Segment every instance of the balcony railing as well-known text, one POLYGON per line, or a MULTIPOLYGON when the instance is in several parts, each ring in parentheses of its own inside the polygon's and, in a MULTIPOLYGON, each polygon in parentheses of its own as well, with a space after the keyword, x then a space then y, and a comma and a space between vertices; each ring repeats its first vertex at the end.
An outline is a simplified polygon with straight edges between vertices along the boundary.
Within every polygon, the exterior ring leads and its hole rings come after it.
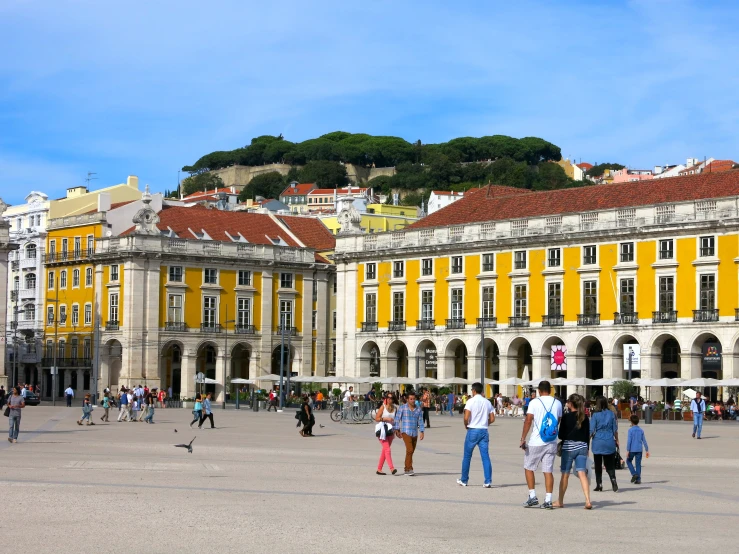
POLYGON ((429 319, 416 320, 416 330, 421 331, 431 331, 435 330, 436 325, 434 320, 429 319))
POLYGON ((620 262, 624 263, 629 262, 633 262, 634 260, 634 254, 632 253, 621 253, 620 256, 620 262))
POLYGON ((235 333, 238 334, 255 334, 256 332, 254 325, 244 324, 237 324, 235 327, 235 333))
POLYGON ((551 327, 564 326, 564 316, 561 314, 551 314, 549 315, 544 315, 542 318, 542 327, 551 327))
POLYGON ((509 318, 509 327, 530 327, 530 316, 513 316, 509 318))
POLYGON ((222 332, 222 326, 219 324, 209 323, 201 323, 200 330, 203 333, 213 333, 217 334, 222 332))
POLYGON ((495 329, 497 326, 497 317, 483 317, 481 318, 477 318, 477 329, 495 329))
POLYGON ((669 310, 667 311, 653 311, 652 323, 656 324, 665 323, 677 323, 677 310, 669 310))
POLYGON ((735 308, 735 321, 739 321, 739 308, 735 308))
POLYGON ((378 330, 378 323, 376 322, 362 322, 362 332, 377 332, 378 330))
POLYGON ((64 262, 68 261, 85 260, 91 258, 90 252, 81 250, 79 251, 74 251, 60 252, 48 253, 43 256, 44 263, 64 262))
POLYGON ((636 312, 614 312, 614 324, 639 324, 638 313, 636 312))
POLYGON ((283 334, 283 330, 284 328, 284 333, 285 335, 296 336, 297 334, 297 328, 295 327, 288 326, 278 325, 275 332, 276 335, 281 335, 283 334))
POLYGON ((719 318, 718 309, 701 309, 699 310, 693 310, 693 322, 718 322, 719 318))
POLYGON ((514 263, 514 269, 519 270, 527 269, 526 268, 526 261, 524 260, 516 260, 514 263))
POLYGON ((700 256, 703 257, 712 257, 715 255, 715 251, 714 247, 704 247, 700 248, 700 256))
POLYGON ((187 331, 187 325, 183 322, 165 322, 165 331, 182 332, 187 331))
POLYGON ((399 321, 389 321, 388 324, 388 331, 405 331, 406 329, 406 321, 402 320, 397 320, 399 321))
POLYGON ((119 329, 119 321, 115 320, 110 320, 112 321, 106 321, 105 327, 106 331, 118 331, 119 329))
POLYGON ((459 330, 465 328, 466 323, 464 318, 454 318, 450 319, 446 319, 446 330, 459 330))
POLYGON ((583 326, 600 325, 600 314, 599 313, 595 314, 578 314, 577 324, 583 326))
MULTIPOLYGON (((62 368, 92 368, 91 358, 59 357, 56 360, 56 366, 62 368)), ((42 360, 42 367, 54 367, 54 357, 44 357, 42 360)))

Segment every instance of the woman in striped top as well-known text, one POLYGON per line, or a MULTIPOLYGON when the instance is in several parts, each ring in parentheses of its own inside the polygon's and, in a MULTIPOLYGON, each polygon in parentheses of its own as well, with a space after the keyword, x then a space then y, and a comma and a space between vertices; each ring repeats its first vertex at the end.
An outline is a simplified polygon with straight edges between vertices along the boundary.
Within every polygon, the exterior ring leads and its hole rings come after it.
POLYGON ((561 478, 559 488, 559 500, 554 503, 554 507, 564 508, 564 496, 568 486, 569 474, 573 464, 581 483, 586 502, 585 509, 590 510, 592 506, 590 500, 587 470, 590 430, 589 419, 584 410, 584 398, 577 394, 571 394, 567 401, 568 412, 562 418, 560 422, 558 437, 562 441, 561 452, 561 478))

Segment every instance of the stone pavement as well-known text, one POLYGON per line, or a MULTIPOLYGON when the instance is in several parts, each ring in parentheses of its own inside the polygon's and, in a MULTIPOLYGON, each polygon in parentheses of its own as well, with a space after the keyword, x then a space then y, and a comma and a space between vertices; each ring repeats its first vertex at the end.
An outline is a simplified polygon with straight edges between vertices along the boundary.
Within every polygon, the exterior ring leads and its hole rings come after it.
MULTIPOLYGON (((332 423, 325 412, 317 412, 316 438, 300 438, 290 409, 281 414, 231 410, 215 412, 217 429, 189 430, 189 410, 157 410, 153 427, 142 423, 100 423, 101 409, 95 410, 96 427, 77 427, 80 408, 26 407, 18 444, 0 441, 2 529, 32 530, 41 551, 174 552, 311 552, 395 551, 407 539, 410 550, 425 552, 552 552, 585 547, 623 551, 655 549, 727 547, 735 542, 739 510, 738 451, 739 423, 706 423, 703 441, 692 440, 688 423, 660 422, 644 427, 653 455, 644 462, 642 486, 630 485, 628 471, 618 472, 620 492, 593 493, 594 511, 583 511, 583 495, 576 480, 571 479, 565 509, 552 511, 521 508, 527 494, 518 444, 522 420, 499 419, 490 429, 494 488, 483 489, 479 455, 474 456, 469 488, 457 487, 464 433, 460 417, 436 416, 415 456, 416 477, 374 475, 380 450, 372 426, 332 423), (172 446, 196 437, 193 455, 172 446)), ((404 449, 400 440, 392 445, 395 462, 402 468, 404 449)), ((543 479, 539 473, 536 493, 544 499, 543 479)), ((622 422, 621 441, 625 445, 626 422, 622 422)))

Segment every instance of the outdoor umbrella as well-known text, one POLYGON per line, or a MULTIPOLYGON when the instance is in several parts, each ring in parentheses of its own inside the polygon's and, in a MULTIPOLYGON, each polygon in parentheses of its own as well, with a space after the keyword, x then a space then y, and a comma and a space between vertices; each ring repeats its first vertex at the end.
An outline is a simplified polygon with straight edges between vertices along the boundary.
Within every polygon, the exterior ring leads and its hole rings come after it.
POLYGON ((231 380, 232 385, 233 384, 255 384, 255 380, 239 378, 235 378, 231 380))
POLYGON ((715 387, 720 386, 719 381, 715 379, 709 378, 698 378, 684 381, 681 384, 681 386, 686 387, 715 387))
MULTIPOLYGON (((594 380, 583 377, 579 377, 577 378, 565 378, 560 382, 555 384, 563 385, 586 386, 594 384, 594 380)), ((552 382, 560 380, 556 379, 552 382)))
POLYGON ((733 378, 731 379, 726 379, 719 381, 719 386, 730 387, 739 387, 739 378, 733 378))
POLYGON ((498 384, 501 385, 521 385, 525 383, 526 381, 522 379, 516 377, 513 377, 505 379, 499 381, 498 384))
POLYGON ((472 381, 466 379, 454 377, 452 378, 440 379, 438 384, 452 384, 467 385, 472 384, 472 381))

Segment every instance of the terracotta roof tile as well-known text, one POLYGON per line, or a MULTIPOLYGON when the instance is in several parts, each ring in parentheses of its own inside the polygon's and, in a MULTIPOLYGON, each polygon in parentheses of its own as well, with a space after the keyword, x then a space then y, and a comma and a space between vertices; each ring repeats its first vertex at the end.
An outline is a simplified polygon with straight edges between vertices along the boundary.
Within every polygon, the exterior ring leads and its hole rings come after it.
POLYGON ((295 191, 292 186, 288 186, 279 196, 288 196, 305 195, 315 188, 315 183, 304 183, 295 185, 295 191))
POLYGON ((275 217, 284 225, 308 247, 321 251, 325 251, 334 250, 336 241, 334 236, 319 219, 308 217, 303 217, 279 215, 275 217))
POLYGON ((591 164, 587 162, 582 162, 578 164, 575 164, 580 168, 586 171, 594 167, 593 164, 591 164))
MULTIPOLYGON (((333 195, 335 192, 337 195, 350 194, 350 190, 347 186, 335 189, 329 188, 319 189, 315 189, 310 192, 309 195, 333 195)), ((351 187, 351 194, 363 194, 369 189, 365 188, 351 187)))
POLYGON ((434 190, 433 193, 438 196, 457 196, 462 197, 464 194, 464 192, 447 191, 439 190, 434 190))
POLYGON ((548 191, 532 192, 521 189, 526 194, 487 194, 489 187, 471 190, 461 199, 407 227, 413 229, 470 223, 563 214, 626 207, 645 206, 664 203, 739 196, 739 170, 732 171, 706 172, 695 175, 612 184, 597 185, 548 191))
POLYGON ((195 199, 201 197, 207 197, 219 193, 225 193, 234 195, 238 195, 239 193, 233 191, 229 188, 222 188, 218 189, 204 191, 200 191, 196 192, 184 197, 184 200, 188 200, 195 199))

